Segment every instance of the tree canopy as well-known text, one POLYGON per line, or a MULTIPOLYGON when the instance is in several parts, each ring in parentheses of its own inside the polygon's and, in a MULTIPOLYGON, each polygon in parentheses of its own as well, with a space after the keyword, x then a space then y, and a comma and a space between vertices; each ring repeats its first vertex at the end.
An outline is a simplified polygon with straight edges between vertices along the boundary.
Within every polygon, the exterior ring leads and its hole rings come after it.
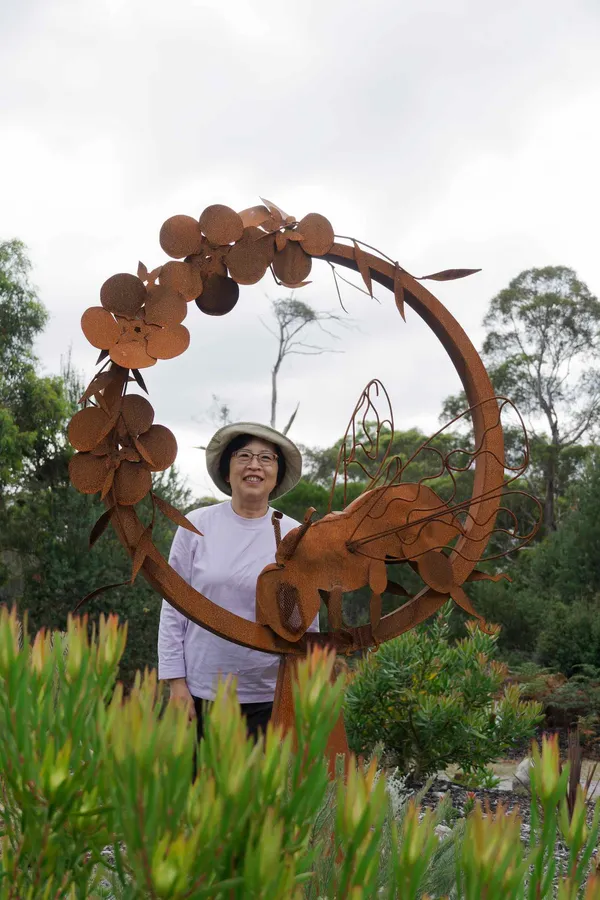
MULTIPOLYGON (((522 271, 491 302, 484 324, 487 331, 483 346, 483 357, 497 394, 510 397, 527 418, 532 442, 532 460, 540 476, 540 487, 544 504, 544 523, 547 530, 555 530, 557 526, 557 501, 565 492, 574 468, 582 464, 586 455, 583 445, 592 441, 600 422, 600 303, 572 269, 563 265, 522 271)), ((464 397, 449 397, 444 406, 444 415, 451 414, 464 403, 464 397)))
POLYGON ((37 371, 37 362, 34 352, 34 341, 47 322, 47 312, 37 296, 29 280, 30 265, 24 245, 19 240, 0 242, 0 504, 5 501, 7 490, 25 478, 37 478, 50 461, 65 445, 62 428, 68 409, 68 404, 61 378, 40 376, 37 371))

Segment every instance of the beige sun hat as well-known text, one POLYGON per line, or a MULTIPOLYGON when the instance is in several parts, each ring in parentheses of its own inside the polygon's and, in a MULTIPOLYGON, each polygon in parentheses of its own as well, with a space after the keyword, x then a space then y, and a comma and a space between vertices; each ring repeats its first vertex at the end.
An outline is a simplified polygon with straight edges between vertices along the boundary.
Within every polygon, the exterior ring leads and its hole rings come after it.
POLYGON ((270 499, 276 499, 291 490, 299 482, 302 472, 302 456, 295 444, 284 435, 268 426, 251 422, 237 422, 222 427, 214 434, 206 448, 206 458, 207 470, 213 481, 221 491, 230 496, 232 492, 230 486, 222 477, 219 470, 219 466, 222 455, 226 448, 233 439, 244 434, 248 434, 254 437, 271 443, 280 448, 286 464, 285 474, 280 484, 276 486, 270 495, 270 499))

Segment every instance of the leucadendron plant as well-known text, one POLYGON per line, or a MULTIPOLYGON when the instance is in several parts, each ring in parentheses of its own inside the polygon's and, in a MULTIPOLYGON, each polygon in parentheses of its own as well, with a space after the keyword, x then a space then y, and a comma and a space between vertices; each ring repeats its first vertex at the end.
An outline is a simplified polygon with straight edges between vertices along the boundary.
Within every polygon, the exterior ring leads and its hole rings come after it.
POLYGON ((20 644, 17 614, 0 611, 0 900, 108 900, 191 900, 198 897, 219 900, 307 900, 379 898, 413 900, 451 896, 461 900, 552 897, 556 880, 560 900, 600 900, 600 880, 589 873, 598 836, 598 813, 590 817, 581 794, 570 813, 565 798, 568 769, 560 770, 557 742, 545 741, 533 767, 531 841, 523 844, 518 818, 498 808, 494 814, 479 806, 442 841, 435 832, 441 812, 421 813, 417 802, 395 803, 376 762, 352 766, 346 779, 341 766, 334 782, 329 781, 325 753, 328 736, 343 703, 344 682, 331 683, 334 656, 317 650, 299 665, 295 687, 296 721, 294 740, 271 726, 258 744, 248 740, 232 682, 221 683, 208 720, 205 738, 197 747, 194 728, 184 709, 165 703, 154 672, 140 674, 127 697, 117 682, 118 664, 126 642, 126 629, 111 616, 91 630, 86 620, 70 619, 64 636, 40 632, 32 643, 26 635, 20 644), (562 872, 553 852, 558 834, 570 850, 562 872))

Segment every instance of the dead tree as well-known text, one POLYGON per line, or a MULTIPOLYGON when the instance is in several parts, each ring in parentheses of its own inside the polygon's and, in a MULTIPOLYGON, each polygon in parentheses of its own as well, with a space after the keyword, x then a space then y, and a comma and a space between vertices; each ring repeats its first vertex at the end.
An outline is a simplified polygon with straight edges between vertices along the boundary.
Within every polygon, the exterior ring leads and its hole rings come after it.
MULTIPOLYGON (((338 336, 327 329, 323 323, 334 322, 346 325, 345 321, 333 313, 317 311, 307 304, 296 299, 292 295, 287 298, 272 301, 272 314, 276 324, 272 327, 263 322, 268 331, 274 336, 278 343, 277 355, 271 373, 271 407, 270 424, 272 428, 276 428, 276 419, 278 398, 277 381, 281 366, 285 358, 290 355, 318 355, 328 352, 342 352, 333 348, 329 348, 307 343, 300 336, 310 325, 315 325, 324 333, 337 340, 338 336)), ((299 402, 282 433, 287 434, 296 416, 299 406, 299 402)))

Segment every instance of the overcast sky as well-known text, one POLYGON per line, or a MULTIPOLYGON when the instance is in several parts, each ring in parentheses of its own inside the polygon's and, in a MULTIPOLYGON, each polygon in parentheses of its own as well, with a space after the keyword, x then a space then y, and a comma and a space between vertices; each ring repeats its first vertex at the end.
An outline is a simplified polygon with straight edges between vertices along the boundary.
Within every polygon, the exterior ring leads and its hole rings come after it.
MULTIPOLYGON (((5 0, 0 3, 0 239, 21 238, 30 247, 35 282, 52 318, 37 348, 45 372, 57 372, 68 349, 87 382, 93 374, 96 352, 84 339, 78 323, 85 308, 98 303, 101 283, 114 272, 134 272, 140 259, 151 269, 166 260, 157 240, 162 221, 177 213, 196 216, 215 201, 241 210, 265 196, 299 218, 312 210, 328 216, 338 234, 352 235, 380 248, 416 275, 451 267, 482 267, 482 273, 444 286, 429 284, 479 346, 482 319, 491 297, 526 267, 562 264, 573 267, 596 295, 599 291, 600 2, 580 0, 404 0, 271 2, 267 0, 5 0)), ((290 357, 281 372, 279 425, 283 425, 298 400, 301 408, 290 436, 305 445, 328 446, 342 433, 357 396, 369 378, 381 377, 393 397, 398 427, 435 428, 442 398, 458 388, 458 379, 435 338, 410 310, 403 325, 390 297, 379 291, 382 306, 348 287, 343 296, 354 327, 339 331, 340 341, 321 340, 344 353, 290 357)), ((213 393, 229 403, 236 418, 269 421, 270 373, 277 345, 260 321, 281 291, 268 275, 258 286, 243 289, 236 310, 222 319, 208 318, 191 303, 186 322, 192 343, 185 355, 144 371, 158 421, 172 428, 179 441, 178 465, 198 493, 213 493, 198 446, 215 431, 209 415, 213 393)), ((340 310, 328 265, 314 262, 312 283, 297 295, 320 310, 340 310)))

